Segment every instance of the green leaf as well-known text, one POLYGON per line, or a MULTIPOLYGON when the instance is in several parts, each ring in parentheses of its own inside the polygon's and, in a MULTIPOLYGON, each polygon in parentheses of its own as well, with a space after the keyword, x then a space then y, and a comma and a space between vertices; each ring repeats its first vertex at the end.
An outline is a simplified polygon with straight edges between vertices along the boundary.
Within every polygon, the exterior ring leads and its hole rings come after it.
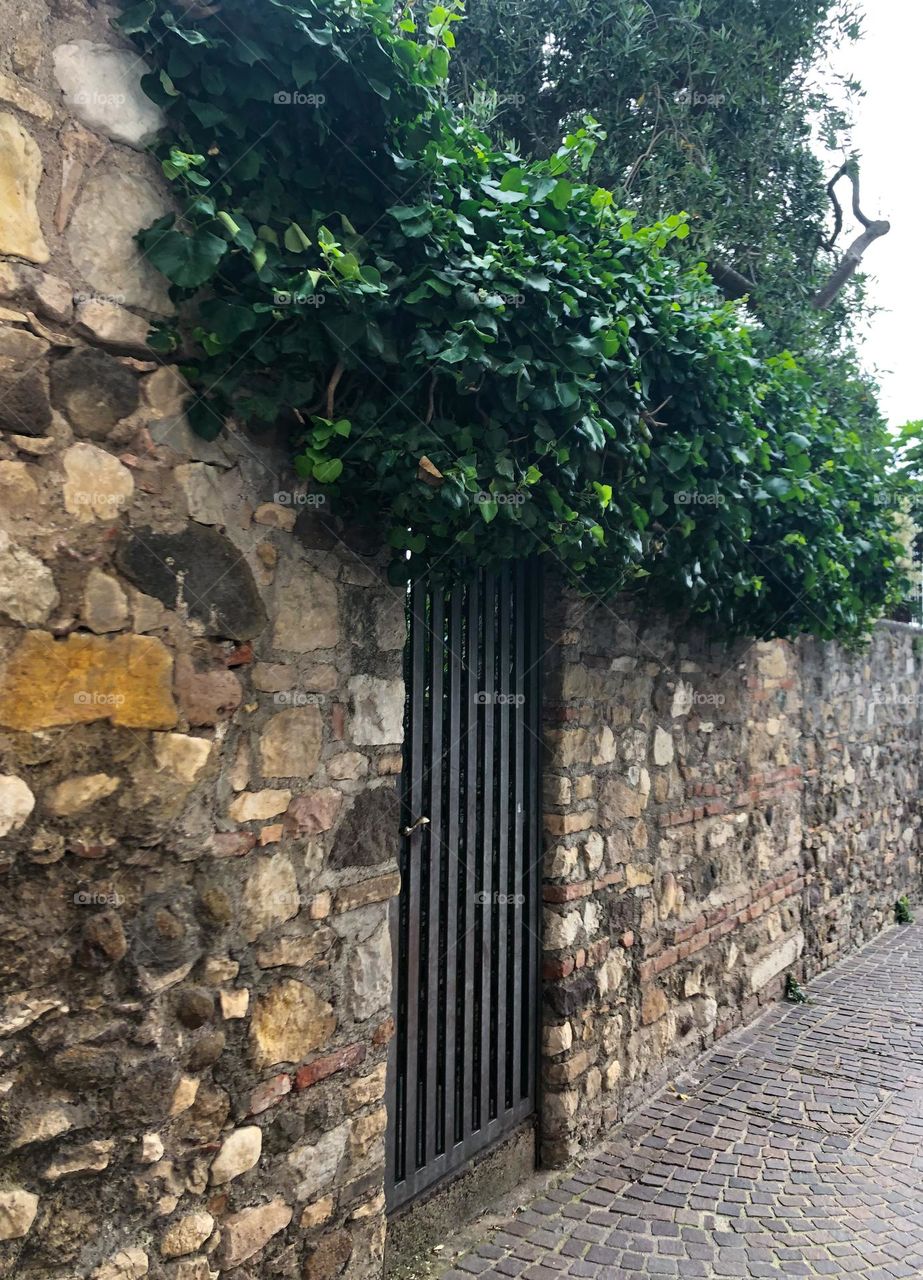
POLYGON ((312 470, 313 478, 323 484, 330 484, 337 480, 343 471, 343 464, 342 460, 336 458, 320 461, 315 463, 312 470))
POLYGON ((185 408, 185 415, 194 433, 201 438, 207 440, 214 440, 222 432, 224 425, 224 419, 212 405, 206 399, 196 399, 185 408))
POLYGON ((301 253, 311 247, 312 242, 296 222, 291 222, 284 234, 283 242, 286 249, 294 253, 301 253))
POLYGON ((192 235, 186 235, 173 229, 160 233, 145 233, 141 243, 147 260, 173 283, 183 288, 197 288, 213 276, 228 247, 226 240, 201 229, 192 235))
POLYGON ((140 2, 125 8, 120 16, 115 19, 115 24, 123 33, 130 35, 148 31, 150 20, 155 11, 155 0, 140 0, 140 2))
POLYGON ((573 189, 572 184, 567 180, 561 177, 556 183, 550 194, 550 200, 556 209, 563 210, 569 202, 573 193, 573 189))

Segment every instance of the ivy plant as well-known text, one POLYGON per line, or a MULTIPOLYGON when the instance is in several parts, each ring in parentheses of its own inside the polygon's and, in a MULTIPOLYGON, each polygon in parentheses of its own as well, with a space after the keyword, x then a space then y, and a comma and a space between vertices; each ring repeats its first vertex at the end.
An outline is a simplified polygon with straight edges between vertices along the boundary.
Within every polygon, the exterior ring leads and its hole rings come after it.
POLYGON ((589 117, 545 159, 523 162, 446 105, 445 85, 460 12, 450 2, 422 12, 381 0, 226 0, 189 9, 170 0, 143 0, 126 8, 119 22, 152 66, 143 84, 169 121, 158 154, 179 209, 138 234, 145 255, 170 281, 181 319, 158 326, 151 343, 168 358, 179 359, 196 392, 187 412, 196 431, 211 438, 230 420, 287 431, 298 475, 327 493, 338 516, 384 523, 396 578, 428 570, 449 573, 540 552, 595 594, 644 589, 670 607, 716 619, 729 632, 860 636, 900 589, 894 518, 880 496, 891 453, 871 390, 853 368, 789 353, 758 356, 747 315, 718 294, 704 269, 673 250, 690 232, 681 210, 643 227, 587 176, 601 131, 589 117))

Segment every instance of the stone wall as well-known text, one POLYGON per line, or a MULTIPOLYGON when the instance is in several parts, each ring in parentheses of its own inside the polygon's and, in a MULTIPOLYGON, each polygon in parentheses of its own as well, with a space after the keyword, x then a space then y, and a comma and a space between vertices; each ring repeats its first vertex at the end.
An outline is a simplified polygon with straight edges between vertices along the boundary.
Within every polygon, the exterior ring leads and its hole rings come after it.
POLYGON ((190 1280, 379 1274, 383 1239, 384 1075, 391 1028, 388 901, 396 891, 396 792, 402 732, 403 596, 383 584, 383 556, 346 542, 330 508, 293 484, 282 449, 234 432, 211 444, 192 436, 180 410, 184 389, 174 370, 154 364, 145 345, 149 319, 171 306, 162 282, 140 257, 132 234, 166 207, 165 187, 143 146, 160 121, 137 85, 143 69, 107 24, 107 9, 72 0, 27 5, 2 0, 0 68, 0 1105, 0 1276, 190 1280))
POLYGON ((547 1163, 565 1162, 709 1043, 781 996, 786 975, 810 976, 890 922, 896 897, 918 888, 921 663, 919 633, 897 624, 880 625, 869 653, 852 656, 832 644, 740 643, 729 647, 658 617, 584 602, 549 590, 546 677, 547 766, 545 799, 543 1153, 547 1163))
MULTIPOLYGON (((403 596, 384 583, 384 553, 347 535, 327 503, 293 484, 282 445, 232 430, 213 443, 193 437, 181 412, 185 390, 175 370, 150 358, 148 323, 171 307, 162 281, 140 257, 132 234, 168 207, 167 189, 145 147, 161 121, 138 87, 143 67, 111 30, 108 9, 75 0, 0 3, 0 405, 0 1275, 49 1280, 195 1280, 379 1275, 384 1234, 384 1095, 392 994, 388 910, 395 893, 402 711, 403 596)), ((870 655, 852 659, 829 646, 715 645, 656 620, 623 620, 549 590, 545 1045, 542 1126, 545 1160, 565 1160, 704 1044, 778 996, 785 972, 810 973, 887 922, 895 897, 916 882, 919 662, 908 630, 882 628, 870 655)))

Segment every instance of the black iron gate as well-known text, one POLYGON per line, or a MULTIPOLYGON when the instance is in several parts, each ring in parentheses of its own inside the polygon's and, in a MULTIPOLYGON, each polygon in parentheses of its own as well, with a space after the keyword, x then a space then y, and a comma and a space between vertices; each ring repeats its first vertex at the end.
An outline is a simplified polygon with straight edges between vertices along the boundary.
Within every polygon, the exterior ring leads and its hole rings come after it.
POLYGON ((409 592, 402 834, 400 860, 402 883, 394 924, 396 956, 396 1032, 390 1065, 388 1161, 388 1206, 394 1208, 458 1169, 534 1111, 538 1029, 539 899, 539 821, 540 598, 538 569, 522 562, 447 589, 421 581, 409 592))

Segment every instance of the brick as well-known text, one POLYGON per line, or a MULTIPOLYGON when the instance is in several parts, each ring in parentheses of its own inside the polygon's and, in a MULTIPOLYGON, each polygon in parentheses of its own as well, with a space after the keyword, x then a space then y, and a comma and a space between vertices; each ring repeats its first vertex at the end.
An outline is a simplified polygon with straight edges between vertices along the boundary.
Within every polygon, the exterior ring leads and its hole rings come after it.
POLYGON ((550 903, 561 903, 575 900, 589 896, 593 892, 594 884, 590 881, 585 881, 561 885, 545 885, 542 892, 543 900, 550 903))
POLYGON ((298 1069, 295 1075, 295 1088, 302 1091, 335 1073, 353 1068, 366 1057, 366 1045, 358 1043, 340 1049, 306 1063, 298 1069))

